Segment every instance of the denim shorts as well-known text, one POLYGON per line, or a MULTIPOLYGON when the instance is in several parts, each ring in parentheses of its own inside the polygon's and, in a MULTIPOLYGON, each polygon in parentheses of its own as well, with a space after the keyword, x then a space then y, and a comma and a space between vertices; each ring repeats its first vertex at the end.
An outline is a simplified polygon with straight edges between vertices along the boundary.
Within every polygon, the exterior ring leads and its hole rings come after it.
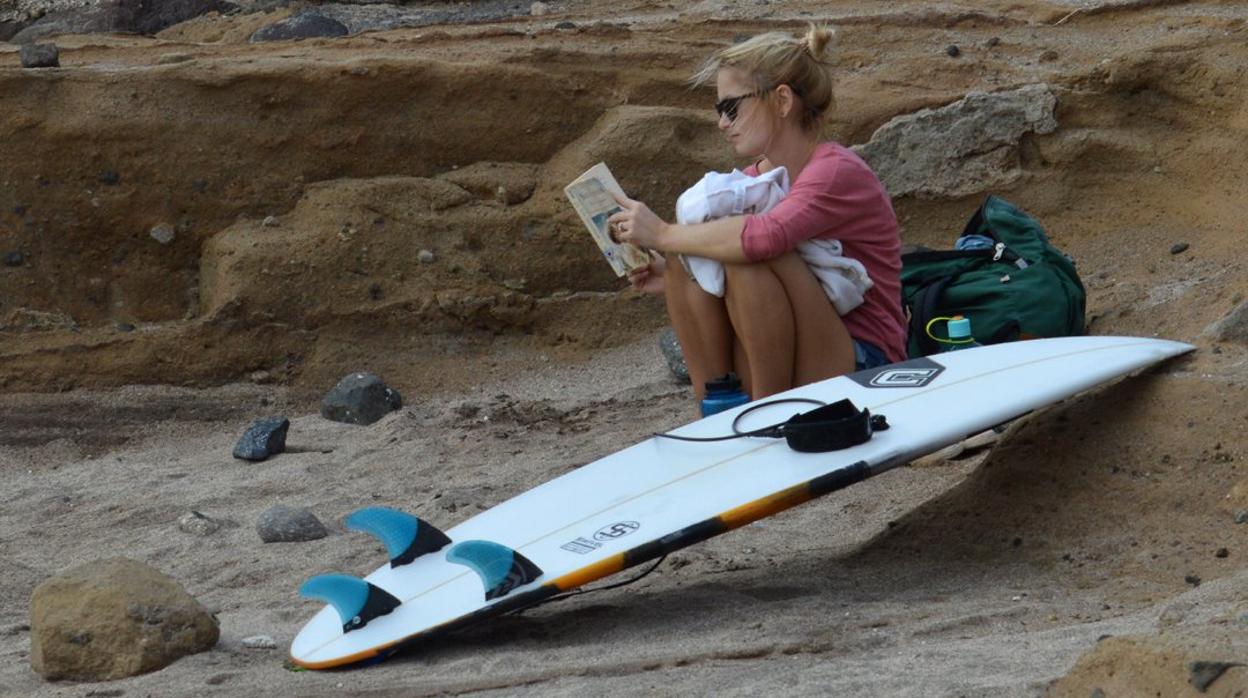
POLYGON ((874 345, 868 342, 856 339, 852 339, 855 356, 855 370, 859 371, 878 367, 890 363, 884 352, 874 345))

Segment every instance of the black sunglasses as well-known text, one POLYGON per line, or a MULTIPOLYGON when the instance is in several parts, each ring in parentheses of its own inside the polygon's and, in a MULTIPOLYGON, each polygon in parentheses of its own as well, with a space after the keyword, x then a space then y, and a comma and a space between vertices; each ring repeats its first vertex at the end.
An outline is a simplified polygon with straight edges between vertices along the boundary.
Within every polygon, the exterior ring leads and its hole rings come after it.
POLYGON ((735 121, 738 116, 738 110, 741 102, 748 98, 761 96, 764 92, 760 91, 734 97, 726 98, 715 103, 714 108, 719 117, 726 117, 730 123, 735 121))

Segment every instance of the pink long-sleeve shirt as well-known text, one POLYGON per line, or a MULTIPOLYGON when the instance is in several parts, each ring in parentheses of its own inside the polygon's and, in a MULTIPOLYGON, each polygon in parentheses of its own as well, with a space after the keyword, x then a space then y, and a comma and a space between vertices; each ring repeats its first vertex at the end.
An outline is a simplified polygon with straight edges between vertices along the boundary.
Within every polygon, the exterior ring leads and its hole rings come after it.
MULTIPOLYGON (((845 257, 855 259, 863 264, 875 285, 867 292, 861 305, 841 317, 852 338, 872 343, 883 351, 891 362, 906 359, 906 322, 901 305, 900 258, 901 243, 898 223, 888 194, 871 168, 852 151, 837 143, 818 144, 810 160, 793 183, 788 195, 766 213, 746 216, 742 237, 744 253, 751 262, 775 257, 795 248, 801 241, 816 238, 840 240, 845 257)), ((744 171, 756 177, 758 170, 755 164, 744 171)))

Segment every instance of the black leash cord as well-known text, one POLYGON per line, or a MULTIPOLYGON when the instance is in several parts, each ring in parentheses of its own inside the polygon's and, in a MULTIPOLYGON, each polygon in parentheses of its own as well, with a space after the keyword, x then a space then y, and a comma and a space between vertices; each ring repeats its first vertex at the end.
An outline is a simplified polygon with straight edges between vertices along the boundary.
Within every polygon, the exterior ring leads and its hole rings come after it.
POLYGON ((538 603, 521 609, 517 609, 515 613, 558 601, 565 600, 574 596, 617 588, 634 583, 642 579, 657 569, 662 562, 666 559, 667 555, 665 554, 658 559, 652 566, 637 576, 624 581, 605 586, 588 589, 581 589, 554 596, 538 603))
POLYGON ((766 402, 760 403, 744 410, 734 418, 732 425, 733 435, 713 437, 693 437, 679 436, 667 433, 656 433, 652 436, 690 442, 713 442, 753 436, 762 436, 776 438, 781 436, 780 427, 785 423, 784 421, 765 427, 745 432, 739 430, 739 423, 745 416, 758 409, 786 403, 801 403, 822 406, 827 404, 818 400, 803 398, 785 398, 766 402))

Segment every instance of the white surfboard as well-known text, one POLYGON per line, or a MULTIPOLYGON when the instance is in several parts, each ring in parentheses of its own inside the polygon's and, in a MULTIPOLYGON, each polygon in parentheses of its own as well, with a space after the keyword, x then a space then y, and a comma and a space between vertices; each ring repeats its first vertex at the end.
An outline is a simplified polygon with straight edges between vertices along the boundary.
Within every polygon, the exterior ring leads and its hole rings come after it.
MULTIPOLYGON (((326 606, 309 621, 291 644, 292 661, 317 670, 384 657, 406 644, 540 602, 551 597, 859 481, 1114 378, 1193 349, 1191 345, 1163 340, 1123 337, 1082 337, 1025 341, 966 350, 895 364, 811 384, 767 399, 804 398, 830 403, 844 399, 887 420, 888 430, 876 431, 862 444, 830 452, 806 453, 793 450, 784 438, 753 437, 705 443, 652 438, 584 466, 485 511, 440 534, 436 521, 420 522, 426 553, 394 566, 387 564, 366 577, 370 598, 358 597, 356 606, 344 612, 337 604, 326 606), (524 570, 490 570, 495 552, 511 562, 510 550, 532 565, 524 570), (486 600, 487 585, 497 581, 494 598, 486 600)), ((679 436, 705 437, 731 434, 733 419, 755 402, 695 422, 670 432, 679 436)), ((778 422, 814 406, 788 403, 755 410, 741 421, 746 431, 778 422)), ((386 519, 390 535, 401 524, 386 519)))

